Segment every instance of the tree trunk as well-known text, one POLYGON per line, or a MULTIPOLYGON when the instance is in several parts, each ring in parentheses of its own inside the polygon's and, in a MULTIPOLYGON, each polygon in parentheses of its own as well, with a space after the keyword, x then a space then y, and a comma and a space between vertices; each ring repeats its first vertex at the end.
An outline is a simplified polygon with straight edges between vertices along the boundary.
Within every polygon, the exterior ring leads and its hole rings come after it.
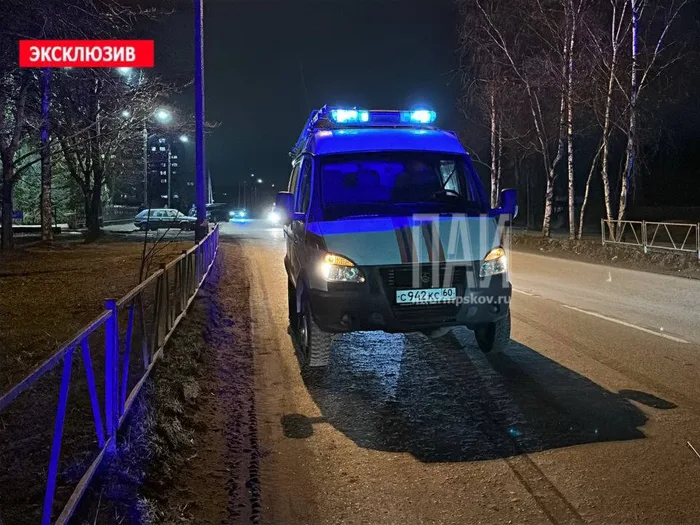
POLYGON ((584 197, 580 211, 579 218, 579 228, 577 236, 578 241, 582 239, 584 228, 584 218, 586 209, 588 202, 590 190, 590 186, 597 164, 599 158, 602 150, 602 145, 598 149, 596 154, 591 164, 585 187, 584 197))
POLYGON ((502 184, 502 172, 503 150, 502 126, 500 121, 497 126, 498 131, 497 134, 497 178, 496 176, 497 184, 497 201, 500 201, 500 195, 502 184))
MULTIPOLYGON (((564 154, 564 134, 566 118, 566 97, 567 89, 566 79, 568 75, 567 70, 567 64, 565 60, 562 69, 562 78, 560 108, 560 114, 558 132, 557 154, 553 162, 548 166, 546 194, 545 195, 545 208, 542 231, 544 237, 549 237, 551 233, 550 229, 554 195, 555 191, 556 169, 564 154)), ((569 42, 567 41, 564 46, 564 56, 567 56, 569 42)), ((543 145, 543 149, 546 148, 546 142, 541 137, 540 141, 543 145)), ((550 157, 546 156, 547 160, 550 157)))
POLYGON ((628 137, 626 152, 625 168, 621 183, 619 208, 618 211, 618 221, 624 220, 625 215, 629 190, 631 180, 635 171, 636 151, 637 102, 638 92, 638 33, 639 11, 639 0, 630 0, 632 12, 632 57, 630 111, 628 137))
POLYGON ((492 90, 490 97, 491 140, 491 164, 490 168, 491 188, 491 207, 495 209, 498 205, 498 189, 497 146, 497 118, 495 100, 495 95, 492 90))
POLYGON ((86 240, 89 242, 96 240, 101 234, 100 220, 101 188, 101 181, 99 184, 95 180, 95 185, 90 193, 86 198, 86 221, 87 233, 86 240))
POLYGON ((41 139, 42 143, 41 156, 41 194, 40 199, 41 221, 41 234, 42 240, 53 240, 53 220, 51 190, 52 186, 51 156, 50 147, 49 132, 50 118, 49 114, 51 93, 50 89, 51 75, 51 68, 45 68, 42 73, 42 118, 41 139))
MULTIPOLYGON (((609 139, 611 124, 611 113, 617 58, 617 49, 615 48, 613 52, 610 75, 608 82, 605 107, 605 113, 602 140, 602 149, 601 176, 604 192, 604 201, 607 221, 613 220, 613 215, 609 171, 609 139)), ((611 236, 614 235, 614 229, 611 223, 608 221, 608 226, 611 236)))
POLYGON ((568 210, 569 232, 569 240, 574 241, 576 232, 575 209, 574 166, 573 121, 574 117, 573 102, 573 74, 574 60, 573 53, 575 41, 576 21, 572 10, 571 18, 570 38, 569 42, 567 77, 567 132, 568 154, 568 210))
POLYGON ((547 182, 545 198, 545 206, 543 224, 542 230, 545 237, 550 237, 551 214, 552 216, 554 194, 555 178, 551 171, 547 178, 547 182))
POLYGON ((86 216, 87 236, 86 241, 90 242, 96 240, 101 234, 100 222, 101 208, 101 193, 104 180, 104 163, 102 158, 101 137, 102 132, 100 114, 100 95, 102 87, 102 82, 96 79, 94 90, 91 95, 91 101, 90 99, 92 119, 95 124, 90 133, 90 138, 91 146, 90 151, 91 157, 92 187, 88 184, 90 203, 90 214, 86 216))
POLYGON ((14 175, 12 161, 8 161, 3 157, 3 163, 2 206, 2 229, 0 243, 1 250, 10 250, 14 247, 12 229, 13 201, 13 188, 14 184, 13 179, 14 175))

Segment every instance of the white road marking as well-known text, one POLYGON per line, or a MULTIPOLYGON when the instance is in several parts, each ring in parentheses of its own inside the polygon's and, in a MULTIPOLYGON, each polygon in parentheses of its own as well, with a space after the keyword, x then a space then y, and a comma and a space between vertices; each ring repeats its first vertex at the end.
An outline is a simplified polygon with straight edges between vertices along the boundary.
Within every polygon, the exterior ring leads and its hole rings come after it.
POLYGON ((539 297, 539 296, 533 293, 528 292, 521 290, 513 288, 513 291, 529 296, 534 297, 539 297))
POLYGON ((688 341, 663 333, 661 333, 623 321, 600 314, 594 312, 588 311, 567 305, 561 305, 566 308, 572 310, 598 318, 619 324, 627 327, 632 328, 676 342, 685 344, 689 344, 688 341))

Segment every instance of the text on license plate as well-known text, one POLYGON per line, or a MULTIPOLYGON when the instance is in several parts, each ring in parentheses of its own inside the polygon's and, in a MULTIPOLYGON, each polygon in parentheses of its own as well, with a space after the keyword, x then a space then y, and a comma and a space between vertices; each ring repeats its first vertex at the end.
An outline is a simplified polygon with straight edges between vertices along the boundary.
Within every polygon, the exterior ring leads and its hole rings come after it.
POLYGON ((426 304, 452 302, 456 301, 457 288, 434 288, 430 289, 422 289, 400 290, 396 291, 396 304, 426 304))

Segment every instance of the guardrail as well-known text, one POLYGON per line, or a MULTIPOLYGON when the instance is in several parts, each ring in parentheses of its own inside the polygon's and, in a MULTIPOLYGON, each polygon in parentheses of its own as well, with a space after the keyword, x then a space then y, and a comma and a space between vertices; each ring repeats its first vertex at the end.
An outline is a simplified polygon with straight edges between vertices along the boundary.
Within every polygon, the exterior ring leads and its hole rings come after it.
POLYGON ((646 254, 651 250, 664 250, 688 253, 695 253, 700 261, 700 224, 686 223, 656 222, 644 221, 609 220, 601 219, 601 226, 602 244, 618 244, 640 246, 646 254))
POLYGON ((216 226, 205 239, 167 264, 162 264, 158 270, 119 300, 106 300, 105 310, 64 345, 51 357, 0 398, 0 415, 22 395, 31 396, 38 381, 62 364, 58 394, 58 403, 52 438, 43 502, 41 524, 51 524, 54 512, 54 499, 64 433, 74 356, 79 352, 83 362, 97 446, 96 455, 80 478, 54 523, 65 524, 70 519, 87 487, 106 454, 116 449, 116 436, 136 398, 177 325, 186 313, 214 263, 219 244, 219 230, 216 226), (93 366, 93 358, 104 359, 104 374, 96 375, 93 366), (100 344, 91 348, 90 340, 99 330, 100 344), (139 367, 133 357, 134 348, 140 348, 139 367))

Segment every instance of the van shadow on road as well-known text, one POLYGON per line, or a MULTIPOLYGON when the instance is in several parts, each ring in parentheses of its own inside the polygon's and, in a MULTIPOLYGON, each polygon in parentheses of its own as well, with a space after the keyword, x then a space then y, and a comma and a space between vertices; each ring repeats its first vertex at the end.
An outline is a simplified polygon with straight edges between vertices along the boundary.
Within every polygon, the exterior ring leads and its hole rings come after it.
POLYGON ((676 408, 672 404, 644 392, 628 391, 616 394, 547 358, 527 346, 514 342, 506 353, 487 358, 478 349, 470 332, 460 329, 458 333, 433 342, 421 334, 391 335, 379 332, 347 334, 336 339, 329 368, 320 375, 305 378, 306 385, 323 416, 318 419, 298 414, 285 415, 282 419, 285 436, 293 438, 309 438, 316 424, 330 423, 361 447, 389 452, 407 452, 424 462, 471 461, 509 457, 524 453, 595 442, 639 439, 646 437, 641 429, 648 419, 628 398, 658 408, 676 408))

